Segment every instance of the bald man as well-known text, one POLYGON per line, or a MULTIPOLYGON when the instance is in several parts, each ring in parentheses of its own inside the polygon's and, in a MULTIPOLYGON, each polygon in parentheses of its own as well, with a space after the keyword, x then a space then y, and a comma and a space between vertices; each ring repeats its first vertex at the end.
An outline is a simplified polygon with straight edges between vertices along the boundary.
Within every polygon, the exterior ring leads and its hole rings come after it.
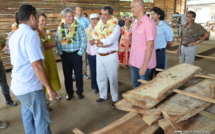
MULTIPOLYGON (((90 24, 90 23, 89 19, 88 19, 82 15, 82 8, 79 6, 77 6, 75 11, 76 13, 75 18, 77 21, 77 22, 81 24, 84 28, 85 30, 90 24)), ((87 54, 85 52, 82 56, 83 67, 82 68, 83 76, 84 78, 89 79, 89 76, 87 74, 87 57, 86 59, 87 54)))
POLYGON ((143 0, 133 0, 131 4, 131 10, 133 14, 133 15, 136 19, 133 25, 132 36, 132 41, 130 57, 129 62, 131 71, 132 81, 133 88, 134 88, 138 87, 141 83, 136 80, 140 79, 146 80, 148 81, 152 79, 152 75, 155 67, 156 67, 156 59, 154 43, 156 38, 156 25, 154 21, 148 17, 147 16, 144 11, 144 4, 143 0))

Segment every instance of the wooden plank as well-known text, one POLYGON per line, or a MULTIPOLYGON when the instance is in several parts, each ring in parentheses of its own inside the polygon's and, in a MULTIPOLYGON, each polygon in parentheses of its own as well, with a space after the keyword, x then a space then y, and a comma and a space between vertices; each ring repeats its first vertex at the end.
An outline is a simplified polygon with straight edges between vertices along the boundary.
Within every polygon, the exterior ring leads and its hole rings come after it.
POLYGON ((145 115, 149 115, 153 116, 154 115, 156 116, 161 114, 161 110, 157 109, 153 109, 147 110, 136 106, 131 104, 130 102, 125 99, 122 99, 115 104, 115 105, 117 109, 130 112, 133 112, 145 115))
POLYGON ((194 77, 195 74, 201 70, 202 69, 196 66, 184 63, 185 64, 180 64, 172 67, 160 73, 151 81, 148 84, 139 86, 139 87, 133 90, 129 91, 128 92, 137 96, 142 97, 147 99, 156 100, 162 100, 167 92, 171 89, 175 89, 175 87, 178 87, 184 84, 188 80, 193 77, 194 77))
POLYGON ((84 134, 82 131, 77 128, 76 128, 72 130, 74 131, 73 132, 76 134, 84 134))
POLYGON ((213 99, 206 97, 197 95, 187 92, 181 90, 175 89, 172 91, 174 92, 188 96, 198 99, 203 100, 208 102, 215 103, 215 99, 213 99))
POLYGON ((150 126, 151 126, 158 123, 158 120, 162 119, 164 117, 161 115, 142 115, 142 119, 150 126))
POLYGON ((131 104, 144 109, 150 109, 156 106, 159 102, 159 101, 154 100, 146 99, 142 97, 138 97, 135 95, 128 93, 123 93, 122 95, 124 98, 126 100, 131 103, 131 104))
MULTIPOLYGON (((165 112, 170 116, 171 120, 172 120, 177 123, 188 119, 193 116, 199 113, 211 105, 212 104, 198 99, 187 96, 181 95, 182 94, 177 94, 175 95, 163 103, 158 107, 162 109, 162 112, 165 112)), ((194 94, 199 95, 210 98, 214 98, 215 96, 215 80, 210 79, 206 79, 192 86, 186 88, 184 91, 187 92, 194 94)))
POLYGON ((138 106, 145 109, 150 109, 157 105, 160 102, 165 98, 173 92, 171 91, 177 87, 179 87, 185 83, 195 75, 195 73, 201 70, 200 68, 192 65, 186 64, 180 64, 170 68, 165 71, 160 73, 152 80, 147 84, 143 85, 141 85, 138 87, 134 89, 123 94, 123 97, 128 101, 134 105, 138 106), (167 82, 168 80, 168 84, 167 82))
MULTIPOLYGON (((165 134, 171 134, 175 133, 186 134, 191 133, 208 134, 214 134, 215 132, 215 121, 211 119, 200 115, 197 115, 187 120, 176 124, 177 126, 181 128, 180 130, 176 130, 164 119, 162 119, 158 121, 158 125, 164 130, 165 134), (191 131, 188 131, 189 130, 191 131), (195 131, 197 132, 194 132, 195 131)), ((215 113, 215 105, 211 105, 206 111, 210 113, 215 113)))
POLYGON ((215 121, 215 114, 214 114, 204 111, 200 112, 199 114, 209 119, 211 119, 215 121))
POLYGON ((138 114, 130 112, 131 113, 129 113, 117 120, 103 128, 94 132, 90 133, 91 134, 126 134, 145 134, 143 133, 152 134, 159 134, 159 132, 157 132, 159 128, 160 127, 156 124, 152 126, 148 126, 142 119, 138 114), (134 129, 131 129, 132 128, 134 129))

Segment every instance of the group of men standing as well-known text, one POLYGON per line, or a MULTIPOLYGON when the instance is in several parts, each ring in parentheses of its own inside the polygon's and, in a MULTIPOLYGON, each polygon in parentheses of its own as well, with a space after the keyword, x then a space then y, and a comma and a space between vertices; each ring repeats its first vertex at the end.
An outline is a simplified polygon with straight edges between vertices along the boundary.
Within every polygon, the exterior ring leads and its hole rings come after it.
MULTIPOLYGON (((118 57, 118 44, 120 33, 120 28, 116 19, 113 15, 113 9, 109 6, 104 6, 101 11, 101 18, 96 14, 90 15, 90 21, 91 25, 89 27, 89 21, 81 15, 82 11, 81 7, 76 7, 76 16, 71 8, 65 8, 62 14, 64 19, 58 27, 56 33, 55 40, 57 44, 57 52, 61 57, 65 81, 64 81, 67 94, 66 99, 68 100, 72 99, 74 93, 73 86, 73 69, 76 77, 76 93, 79 99, 83 99, 83 76, 87 72, 82 70, 83 66, 83 61, 87 61, 85 51, 87 51, 91 71, 92 89, 99 91, 99 97, 95 103, 99 103, 107 99, 108 81, 109 81, 111 97, 113 102, 112 105, 114 108, 114 103, 118 101, 118 66, 119 62, 118 57)), ((46 76, 42 61, 44 59, 39 36, 35 32, 38 26, 38 18, 36 10, 32 5, 22 5, 19 10, 18 15, 20 23, 19 28, 10 38, 9 45, 11 52, 11 62, 13 66, 12 74, 11 89, 20 101, 22 105, 22 114, 23 122, 26 134, 50 134, 51 132, 49 127, 50 123, 50 119, 43 90, 45 86, 50 97, 50 100, 54 100, 58 94, 52 88, 46 76)), ((132 30, 132 41, 130 57, 129 61, 132 79, 132 84, 134 88, 140 85, 137 79, 151 80, 156 67, 161 68, 165 68, 166 64, 166 48, 171 46, 173 41, 173 33, 169 25, 163 22, 165 13, 160 9, 156 7, 151 10, 152 20, 145 14, 143 0, 133 0, 131 6, 131 10, 135 19, 132 30)), ((207 37, 207 33, 194 22, 195 17, 193 13, 187 12, 187 21, 190 17, 193 21, 189 21, 182 31, 182 40, 179 49, 181 62, 187 62, 187 56, 190 61, 194 59, 190 57, 190 51, 194 52, 194 46, 202 41, 207 37), (204 35, 200 40, 196 37, 203 33, 204 35), (192 40, 187 36, 192 34, 192 40), (196 29, 202 32, 196 32, 196 29)))

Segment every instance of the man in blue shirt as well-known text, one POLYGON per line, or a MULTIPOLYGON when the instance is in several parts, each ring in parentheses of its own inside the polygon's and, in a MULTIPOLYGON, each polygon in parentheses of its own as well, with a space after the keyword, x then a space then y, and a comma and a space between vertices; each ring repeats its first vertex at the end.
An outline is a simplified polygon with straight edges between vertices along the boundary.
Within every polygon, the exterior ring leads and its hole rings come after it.
POLYGON ((76 92, 81 100, 84 97, 82 93, 83 91, 83 87, 82 66, 82 55, 85 53, 87 41, 85 31, 81 24, 76 21, 75 22, 73 10, 70 8, 65 8, 63 11, 63 15, 64 19, 58 27, 55 38, 55 40, 57 44, 57 53, 61 56, 65 81, 65 85, 67 93, 66 99, 69 100, 73 97, 74 90, 73 89, 73 80, 72 76, 73 72, 73 69, 76 77, 76 84, 77 90, 76 92))
MULTIPOLYGON (((156 54, 156 59, 157 63, 156 68, 164 69, 166 64, 166 48, 170 47, 173 43, 173 31, 171 27, 167 24, 164 22, 165 14, 163 10, 158 7, 155 7, 151 9, 151 17, 155 22, 157 26, 156 25, 157 30, 156 41, 155 40, 156 54)), ((157 71, 154 73, 156 74, 159 72, 157 71)))
MULTIPOLYGON (((78 22, 79 23, 84 27, 85 30, 90 24, 89 18, 88 20, 86 17, 82 16, 82 9, 79 5, 77 8, 76 6, 76 14, 75 18, 78 22)), ((83 67, 83 76, 84 78, 89 79, 89 76, 87 74, 87 62, 86 53, 82 55, 83 67)))

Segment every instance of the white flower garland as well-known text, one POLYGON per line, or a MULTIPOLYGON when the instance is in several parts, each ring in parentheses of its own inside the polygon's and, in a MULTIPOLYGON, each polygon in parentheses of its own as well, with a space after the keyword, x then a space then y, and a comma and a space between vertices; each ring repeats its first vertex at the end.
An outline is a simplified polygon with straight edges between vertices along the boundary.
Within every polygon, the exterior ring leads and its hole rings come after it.
POLYGON ((60 43, 63 45, 67 45, 74 42, 75 38, 77 34, 77 32, 78 22, 76 21, 74 21, 71 25, 68 35, 66 37, 66 23, 64 19, 63 19, 58 27, 58 32, 60 43))
POLYGON ((108 20, 106 24, 105 24, 100 20, 96 26, 95 25, 94 34, 94 39, 97 40, 103 39, 109 36, 110 36, 110 35, 114 30, 115 25, 119 23, 118 22, 117 18, 113 17, 111 18, 113 19, 108 20))

